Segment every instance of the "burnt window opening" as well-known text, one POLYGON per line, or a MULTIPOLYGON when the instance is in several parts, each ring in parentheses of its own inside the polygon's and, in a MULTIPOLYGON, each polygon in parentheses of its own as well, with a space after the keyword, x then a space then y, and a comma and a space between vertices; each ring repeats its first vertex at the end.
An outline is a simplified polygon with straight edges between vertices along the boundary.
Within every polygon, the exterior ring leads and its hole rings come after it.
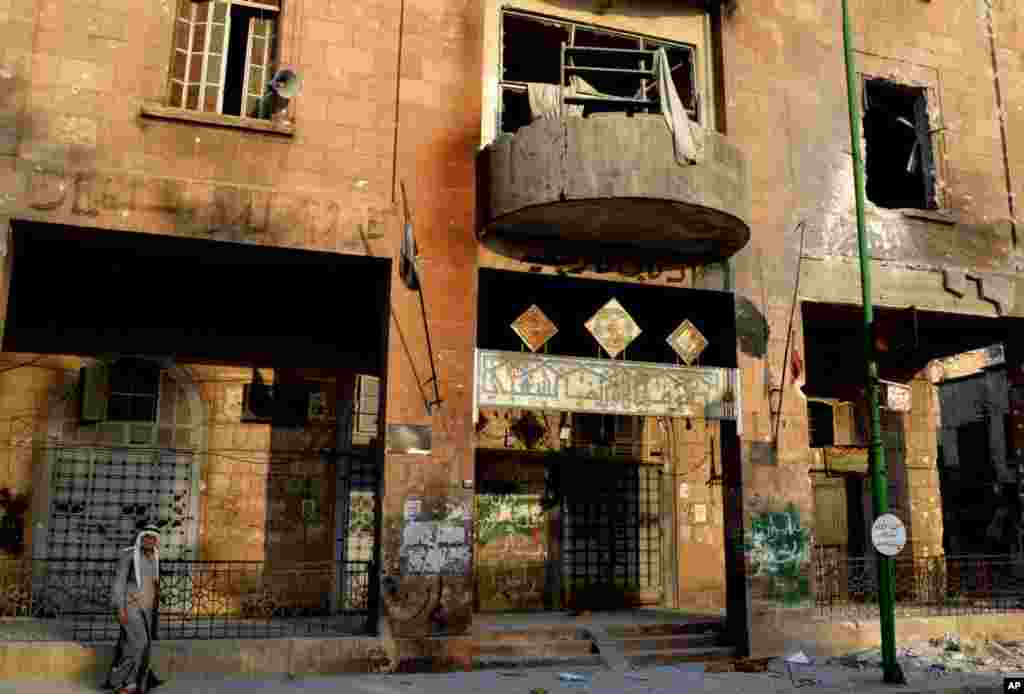
POLYGON ((159 392, 160 366, 154 362, 141 359, 119 359, 110 370, 110 396, 107 415, 108 420, 119 421, 156 422, 157 403, 159 392))
POLYGON ((810 444, 810 448, 820 448, 829 447, 834 444, 834 409, 832 405, 825 402, 809 401, 807 405, 808 409, 808 420, 810 444))
POLYGON ((925 89, 907 86, 880 79, 871 79, 864 82, 864 136, 866 143, 866 194, 869 200, 880 207, 894 209, 899 208, 932 209, 936 207, 935 182, 935 167, 925 89))
POLYGON ((514 11, 504 11, 502 15, 501 35, 502 39, 499 94, 499 132, 512 133, 532 121, 527 84, 537 83, 569 86, 571 74, 562 75, 561 48, 563 43, 570 47, 613 49, 607 52, 577 52, 567 57, 567 65, 579 68, 595 68, 579 75, 599 93, 632 101, 585 103, 582 116, 602 112, 655 112, 657 108, 657 86, 654 74, 645 77, 637 73, 615 71, 652 70, 654 55, 627 51, 652 51, 665 47, 676 90, 691 119, 700 124, 700 104, 696 73, 695 47, 689 45, 651 39, 647 37, 514 11), (637 102, 651 100, 654 105, 637 102))
POLYGON ((264 119, 269 119, 280 100, 266 88, 276 69, 280 0, 247 1, 227 0, 179 0, 174 30, 174 48, 169 83, 169 105, 185 109, 264 119))
POLYGON ((151 423, 156 421, 160 386, 160 367, 156 362, 135 358, 122 358, 111 364, 100 364, 82 368, 80 379, 80 420, 85 423, 112 422, 132 422, 151 423))

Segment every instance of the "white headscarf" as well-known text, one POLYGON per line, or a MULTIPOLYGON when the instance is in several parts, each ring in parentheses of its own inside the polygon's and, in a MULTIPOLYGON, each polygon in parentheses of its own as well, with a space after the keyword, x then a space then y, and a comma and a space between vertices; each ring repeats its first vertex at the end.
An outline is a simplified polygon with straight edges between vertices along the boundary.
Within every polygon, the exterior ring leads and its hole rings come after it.
MULTIPOLYGON (((129 551, 133 552, 133 565, 137 586, 142 591, 142 583, 140 571, 141 549, 142 538, 148 535, 156 537, 159 541, 160 535, 159 530, 156 526, 150 525, 146 525, 137 535, 133 547, 127 547, 122 551, 129 551)), ((159 553, 157 548, 153 549, 154 556, 153 559, 157 576, 159 576, 159 553)))

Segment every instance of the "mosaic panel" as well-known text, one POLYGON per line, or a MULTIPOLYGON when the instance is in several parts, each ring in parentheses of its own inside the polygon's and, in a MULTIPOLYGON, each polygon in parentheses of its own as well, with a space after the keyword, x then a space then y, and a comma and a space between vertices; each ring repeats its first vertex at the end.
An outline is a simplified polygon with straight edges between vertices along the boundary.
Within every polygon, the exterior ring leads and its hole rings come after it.
POLYGON ((737 401, 738 370, 725 368, 678 366, 651 363, 601 359, 586 359, 477 349, 476 402, 477 407, 524 408, 554 411, 588 412, 624 415, 703 417, 715 419, 736 419, 739 408, 737 401))
POLYGON ((637 338, 642 331, 629 314, 616 299, 611 299, 586 322, 585 326, 609 356, 614 359, 627 348, 629 344, 637 338))

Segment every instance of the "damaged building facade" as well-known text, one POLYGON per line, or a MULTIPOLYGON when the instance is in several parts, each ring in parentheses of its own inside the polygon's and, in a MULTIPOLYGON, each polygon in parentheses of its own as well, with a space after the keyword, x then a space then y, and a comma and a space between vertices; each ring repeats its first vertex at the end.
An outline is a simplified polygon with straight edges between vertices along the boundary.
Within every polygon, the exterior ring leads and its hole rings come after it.
MULTIPOLYGON (((0 507, 3 533, 0 617, 70 620, 77 638, 102 638, 112 626, 97 594, 104 564, 144 520, 163 524, 168 638, 376 633, 406 639, 466 632, 477 612, 659 605, 727 615, 729 644, 742 652, 776 647, 778 615, 865 592, 853 569, 872 555, 852 169, 838 4, 597 0, 158 1, 90 3, 11 0, 0 21, 0 216, 3 232, 3 358, 0 375, 0 507)), ((877 319, 874 339, 886 388, 883 426, 894 511, 909 529, 901 572, 966 554, 1017 554, 1022 416, 1017 230, 1018 136, 1024 137, 1018 59, 1024 48, 1020 11, 1013 3, 853 2, 877 319)), ((361 654, 367 667, 393 668, 406 655, 390 647, 361 654)))

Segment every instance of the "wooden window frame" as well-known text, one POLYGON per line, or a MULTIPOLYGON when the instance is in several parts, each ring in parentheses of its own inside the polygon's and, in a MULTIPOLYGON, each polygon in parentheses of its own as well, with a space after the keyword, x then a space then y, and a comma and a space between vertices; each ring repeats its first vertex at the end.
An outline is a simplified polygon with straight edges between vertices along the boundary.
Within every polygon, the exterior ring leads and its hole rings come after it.
POLYGON ((363 443, 371 439, 379 436, 380 379, 376 377, 367 375, 358 375, 356 379, 356 385, 354 401, 355 406, 353 420, 353 439, 363 443), (365 409, 367 404, 370 399, 375 401, 372 406, 374 408, 372 412, 365 409), (374 394, 369 396, 370 387, 374 389, 374 394))
MULTIPOLYGON (((179 0, 175 13, 171 60, 168 80, 167 107, 181 112, 184 119, 205 121, 211 118, 236 118, 268 121, 270 116, 248 115, 247 104, 249 97, 253 35, 253 17, 247 35, 241 89, 240 116, 223 113, 227 82, 228 60, 231 38, 231 22, 232 8, 236 6, 265 11, 273 14, 268 40, 265 45, 262 67, 264 80, 268 80, 276 65, 269 61, 274 60, 279 64, 283 57, 280 43, 283 32, 284 14, 281 2, 256 2, 249 0, 179 0), (206 28, 201 49, 202 64, 196 82, 192 82, 190 77, 195 59, 201 52, 194 50, 196 27, 201 22, 206 28), (223 28, 223 41, 220 52, 211 51, 215 25, 223 28), (211 82, 209 73, 211 58, 218 55, 220 59, 218 82, 211 82), (187 43, 184 50, 179 47, 177 34, 181 23, 188 23, 187 43), (205 108, 208 90, 214 88, 218 90, 215 110, 205 108), (179 53, 185 53, 184 72, 180 79, 174 74, 179 53), (194 106, 190 106, 189 90, 198 86, 198 96, 194 106), (218 5, 226 8, 223 22, 215 22, 218 5), (188 19, 182 18, 186 7, 189 14, 188 19), (191 119, 188 114, 195 114, 191 119)), ((161 109, 150 109, 151 113, 144 113, 166 118, 168 114, 155 112, 161 109)))

